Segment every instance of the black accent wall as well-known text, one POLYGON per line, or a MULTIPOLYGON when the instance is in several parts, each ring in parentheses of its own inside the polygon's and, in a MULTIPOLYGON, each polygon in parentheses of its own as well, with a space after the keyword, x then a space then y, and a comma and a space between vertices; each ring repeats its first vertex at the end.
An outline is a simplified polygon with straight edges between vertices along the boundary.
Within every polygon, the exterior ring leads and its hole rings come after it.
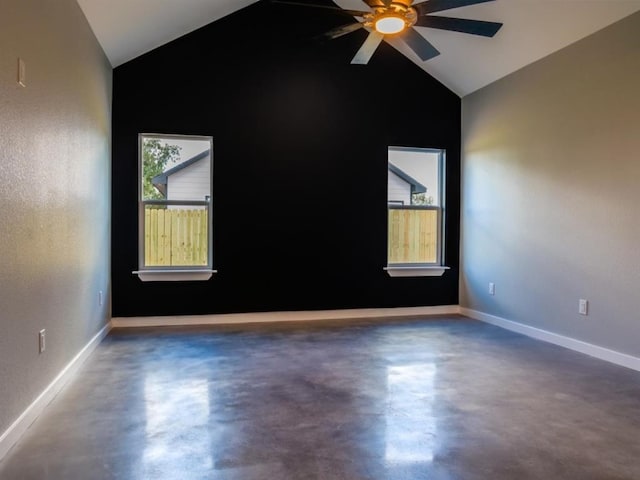
POLYGON ((461 99, 384 42, 367 66, 350 65, 350 60, 366 37, 365 30, 328 42, 317 42, 313 37, 351 19, 320 10, 259 2, 116 68, 113 81, 113 192, 112 249, 113 316, 130 316, 441 305, 458 303, 460 141, 461 99), (220 272, 207 282, 142 282, 131 271, 138 269, 137 170, 138 133, 211 135, 214 141, 213 240, 214 267, 220 272), (388 145, 442 148, 447 150, 446 193, 446 264, 452 268, 441 277, 391 278, 382 270, 386 263, 386 221, 387 149, 388 145))

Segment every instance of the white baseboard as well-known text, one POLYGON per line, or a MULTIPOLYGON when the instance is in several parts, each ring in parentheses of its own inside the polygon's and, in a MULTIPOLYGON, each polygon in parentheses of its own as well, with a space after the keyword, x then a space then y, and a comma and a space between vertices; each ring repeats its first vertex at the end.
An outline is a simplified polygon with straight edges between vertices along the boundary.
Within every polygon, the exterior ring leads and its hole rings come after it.
POLYGON ((117 328, 140 327, 175 326, 216 325, 252 323, 293 322, 323 320, 338 320, 405 317, 427 315, 446 315, 459 313, 459 305, 447 305, 443 306, 384 308, 308 311, 266 312, 181 316, 132 317, 117 317, 112 319, 112 327, 117 328))
POLYGON ((640 358, 612 350, 599 346, 565 336, 492 315, 460 306, 459 313, 465 316, 507 329, 537 339, 567 348, 582 353, 622 366, 638 371, 640 371, 640 358))
POLYGON ((106 336, 109 332, 111 328, 111 324, 109 323, 103 327, 63 369, 57 376, 31 404, 26 409, 0 437, 0 460, 2 459, 41 413, 47 405, 51 402, 66 383, 78 370, 82 364, 106 336))

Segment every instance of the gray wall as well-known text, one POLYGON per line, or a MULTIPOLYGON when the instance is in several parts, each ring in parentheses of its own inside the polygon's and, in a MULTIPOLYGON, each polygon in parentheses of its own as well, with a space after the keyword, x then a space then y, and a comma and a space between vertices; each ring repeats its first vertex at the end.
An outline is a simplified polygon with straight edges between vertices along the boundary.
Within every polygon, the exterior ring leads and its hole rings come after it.
POLYGON ((461 302, 463 306, 640 357, 640 309, 637 305, 640 277, 640 14, 635 14, 463 99, 463 193, 461 302), (588 317, 578 315, 578 298, 588 298, 591 308, 588 317), (488 282, 496 283, 496 296, 488 296, 488 282))
POLYGON ((0 0, 0 436, 61 370, 106 323, 109 316, 110 180, 111 69, 87 22, 75 0, 0 0), (27 89, 16 83, 17 57, 23 57, 27 66, 27 89), (47 330, 47 348, 41 356, 38 352, 38 331, 43 328, 47 330), (106 295, 104 306, 98 306, 98 293, 102 289, 106 295))

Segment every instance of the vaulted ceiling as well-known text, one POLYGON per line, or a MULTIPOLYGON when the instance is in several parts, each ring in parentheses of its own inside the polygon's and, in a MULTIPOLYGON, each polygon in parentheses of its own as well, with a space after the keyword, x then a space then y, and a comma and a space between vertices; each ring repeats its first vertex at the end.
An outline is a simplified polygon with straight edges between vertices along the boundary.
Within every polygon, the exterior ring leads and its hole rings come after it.
MULTIPOLYGON (((420 61, 415 54, 400 41, 390 41, 392 45, 423 69, 459 95, 464 96, 486 85, 640 10, 640 0, 498 0, 442 12, 441 15, 501 22, 505 24, 495 37, 487 38, 440 30, 418 27, 418 31, 440 51, 441 55, 425 62, 420 61)), ((111 63, 115 67, 170 41, 255 2, 255 0, 117 0, 78 0, 78 1, 111 63)), ((360 10, 367 6, 360 0, 334 0, 342 7, 360 10)))

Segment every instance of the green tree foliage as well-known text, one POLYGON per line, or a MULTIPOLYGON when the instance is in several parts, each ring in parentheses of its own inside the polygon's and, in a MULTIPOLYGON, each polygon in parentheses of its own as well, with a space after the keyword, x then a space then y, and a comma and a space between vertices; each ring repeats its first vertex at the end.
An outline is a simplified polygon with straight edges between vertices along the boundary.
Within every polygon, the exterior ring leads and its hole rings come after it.
POLYGON ((434 200, 433 196, 429 196, 428 197, 426 193, 416 193, 412 194, 411 204, 414 205, 418 205, 423 206, 432 205, 434 201, 434 200))
POLYGON ((164 199, 164 196, 155 187, 152 183, 152 179, 163 172, 169 163, 179 160, 181 147, 165 143, 160 140, 155 139, 145 139, 142 146, 143 164, 143 198, 147 200, 153 200, 164 199))

